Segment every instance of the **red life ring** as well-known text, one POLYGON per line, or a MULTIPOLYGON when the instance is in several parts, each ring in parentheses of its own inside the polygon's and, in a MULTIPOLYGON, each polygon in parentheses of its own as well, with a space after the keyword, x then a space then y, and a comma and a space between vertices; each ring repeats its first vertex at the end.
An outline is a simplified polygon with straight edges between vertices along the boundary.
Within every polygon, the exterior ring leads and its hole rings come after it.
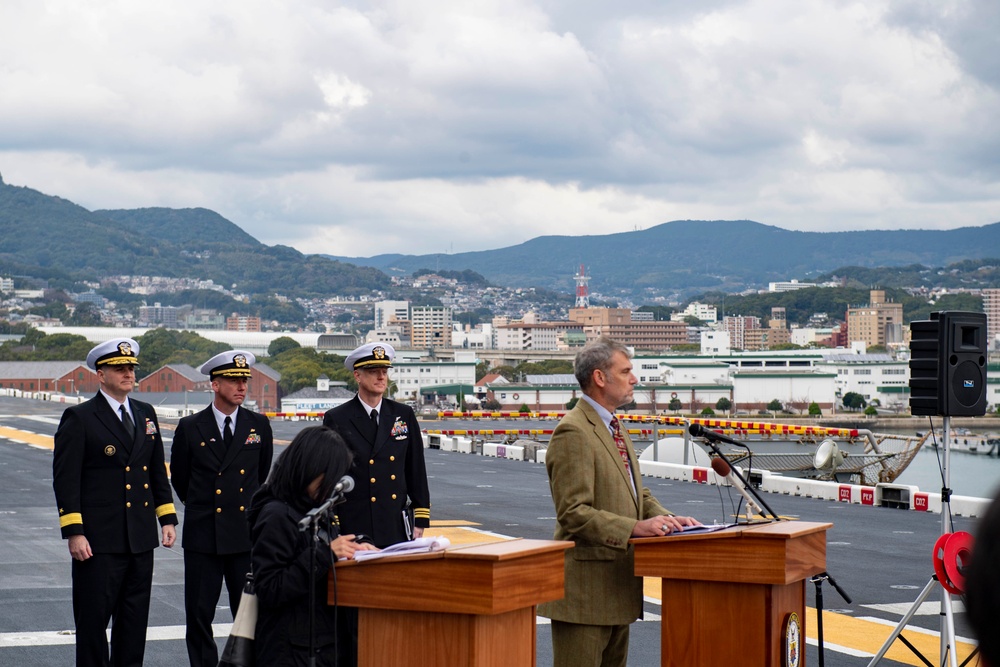
POLYGON ((678 394, 676 392, 672 392, 671 394, 671 398, 674 399, 678 398, 678 394))
POLYGON ((512 394, 512 398, 515 400, 519 400, 519 396, 517 393, 513 393, 515 394, 512 394))

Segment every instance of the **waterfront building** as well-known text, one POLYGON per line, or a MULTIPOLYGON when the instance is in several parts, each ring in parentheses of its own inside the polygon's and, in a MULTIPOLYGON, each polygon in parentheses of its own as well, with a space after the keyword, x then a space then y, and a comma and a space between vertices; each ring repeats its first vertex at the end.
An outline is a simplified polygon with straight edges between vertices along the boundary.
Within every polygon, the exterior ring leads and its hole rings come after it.
MULTIPOLYGON (((156 393, 174 394, 188 392, 211 391, 211 379, 187 364, 168 364, 154 371, 147 376, 138 381, 136 391, 141 394, 156 393)), ((279 383, 281 374, 265 364, 258 361, 251 369, 251 375, 247 389, 246 401, 254 401, 257 410, 275 410, 279 405, 279 383)))
POLYGON ((672 321, 682 322, 688 317, 694 317, 704 322, 715 324, 718 320, 718 312, 716 306, 694 302, 687 305, 683 311, 674 313, 670 316, 672 321))
POLYGON ((401 300, 382 300, 374 303, 374 329, 381 329, 386 328, 392 320, 401 321, 410 321, 410 301, 401 300))
POLYGON ((848 308, 847 315, 848 338, 850 342, 864 341, 868 347, 879 346, 888 347, 895 344, 902 343, 904 339, 903 312, 902 304, 887 301, 884 290, 872 289, 870 293, 870 304, 848 308))
POLYGON ((190 311, 190 307, 163 306, 160 302, 155 302, 152 306, 146 305, 140 306, 138 317, 138 324, 143 325, 161 325, 168 328, 177 328, 182 318, 190 311))
POLYGON ((332 381, 324 374, 319 377, 315 387, 306 387, 280 398, 281 412, 288 413, 323 412, 347 402, 354 397, 355 392, 348 389, 346 382, 338 381, 332 381))
POLYGON ((701 332, 700 339, 700 349, 702 354, 709 355, 730 354, 731 350, 730 335, 728 331, 708 330, 701 332))
POLYGON ((608 336, 632 348, 649 351, 663 351, 688 342, 687 325, 681 322, 645 321, 633 321, 631 309, 619 308, 570 308, 568 319, 581 325, 589 342, 603 335, 608 336))
POLYGON ((731 349, 741 350, 746 349, 746 333, 748 330, 759 329, 761 325, 760 318, 753 316, 725 316, 723 320, 723 329, 729 333, 731 349))
POLYGON ((412 326, 412 334, 411 343, 413 347, 422 349, 451 347, 452 313, 451 308, 443 306, 417 306, 410 309, 410 319, 412 326))
POLYGON ((546 323, 526 323, 522 322, 502 325, 496 328, 496 349, 507 350, 558 350, 559 334, 559 329, 554 325, 546 323))
POLYGON ((823 364, 836 374, 836 396, 841 400, 848 392, 860 394, 868 404, 877 399, 881 407, 899 412, 906 412, 909 407, 909 368, 907 360, 896 360, 886 353, 859 354, 842 351, 825 356, 823 364))
POLYGON ((996 288, 982 289, 983 308, 987 318, 987 334, 988 340, 992 349, 996 349, 1000 340, 1000 289, 996 288))
POLYGON ((777 293, 787 292, 812 287, 817 287, 816 283, 800 282, 796 279, 792 279, 791 281, 783 282, 770 282, 768 288, 768 292, 777 293))
POLYGON ((68 395, 82 394, 86 395, 95 393, 98 389, 99 383, 96 373, 87 367, 84 361, 73 361, 0 361, 0 388, 6 388, 34 392, 50 392, 68 395))
POLYGON ((232 316, 226 318, 225 330, 229 331, 256 332, 261 332, 261 321, 259 317, 253 316, 244 316, 233 312, 232 316))
POLYGON ((451 347, 459 349, 493 349, 495 346, 495 332, 492 324, 488 323, 481 324, 473 328, 468 325, 463 326, 458 323, 453 323, 452 340, 451 347))
POLYGON ((469 385, 468 395, 474 394, 472 387, 475 383, 476 367, 477 362, 475 352, 471 350, 454 350, 454 360, 440 360, 428 358, 413 359, 402 359, 398 352, 389 376, 390 383, 395 384, 394 398, 398 400, 417 400, 425 389, 439 387, 443 385, 469 385))

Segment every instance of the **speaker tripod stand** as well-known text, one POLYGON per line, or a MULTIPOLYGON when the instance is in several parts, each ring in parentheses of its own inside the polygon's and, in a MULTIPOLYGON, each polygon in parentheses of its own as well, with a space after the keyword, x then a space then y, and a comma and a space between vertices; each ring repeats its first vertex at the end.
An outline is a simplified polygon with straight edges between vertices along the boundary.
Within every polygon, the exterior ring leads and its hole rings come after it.
MULTIPOLYGON (((940 616, 941 616, 939 665, 943 666, 947 663, 952 667, 959 667, 958 663, 952 602, 952 595, 944 586, 935 573, 930 579, 909 609, 899 622, 867 667, 873 667, 878 664, 897 638, 902 642, 929 667, 934 667, 934 663, 930 662, 920 651, 901 634, 910 621, 930 595, 934 588, 939 588, 942 594, 940 616)), ((943 416, 943 450, 941 507, 941 534, 945 535, 953 532, 950 502, 951 496, 949 462, 950 416, 943 416)))

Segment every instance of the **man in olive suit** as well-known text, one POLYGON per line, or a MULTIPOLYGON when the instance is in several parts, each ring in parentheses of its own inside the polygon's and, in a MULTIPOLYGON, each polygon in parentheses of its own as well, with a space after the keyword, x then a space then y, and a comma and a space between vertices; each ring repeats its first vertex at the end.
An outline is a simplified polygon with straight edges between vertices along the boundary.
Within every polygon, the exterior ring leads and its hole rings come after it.
POLYGON ((572 540, 576 546, 565 554, 565 598, 538 606, 538 614, 551 618, 554 667, 624 666, 627 662, 629 625, 642 615, 642 579, 634 575, 634 555, 630 537, 662 536, 699 522, 689 517, 675 516, 662 507, 644 486, 630 438, 615 418, 614 411, 632 401, 635 377, 627 347, 604 336, 585 347, 575 358, 574 371, 584 396, 556 427, 546 453, 546 464, 557 520, 554 540, 572 540))

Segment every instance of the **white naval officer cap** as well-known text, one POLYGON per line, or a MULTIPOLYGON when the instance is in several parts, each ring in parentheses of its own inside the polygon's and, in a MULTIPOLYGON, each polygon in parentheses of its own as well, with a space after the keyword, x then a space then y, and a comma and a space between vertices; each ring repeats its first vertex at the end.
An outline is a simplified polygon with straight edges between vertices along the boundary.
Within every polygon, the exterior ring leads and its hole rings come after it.
POLYGON ((251 368, 256 361, 255 354, 242 350, 229 350, 216 355, 204 363, 199 369, 202 374, 212 377, 251 378, 251 368))
POLYGON ((130 338, 116 338, 100 344, 91 349, 87 356, 86 363, 89 368, 96 371, 99 365, 120 365, 129 364, 134 366, 139 364, 137 357, 140 347, 136 341, 130 338))
POLYGON ((352 351, 346 358, 344 364, 348 370, 358 370, 377 367, 390 368, 395 355, 395 349, 387 343, 382 342, 366 343, 352 351))

